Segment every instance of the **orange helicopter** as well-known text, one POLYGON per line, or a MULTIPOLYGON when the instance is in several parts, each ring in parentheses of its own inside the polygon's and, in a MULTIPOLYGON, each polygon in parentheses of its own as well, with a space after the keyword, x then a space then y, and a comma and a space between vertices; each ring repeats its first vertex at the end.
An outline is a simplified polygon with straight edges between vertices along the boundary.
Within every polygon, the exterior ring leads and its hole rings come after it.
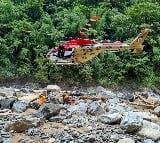
MULTIPOLYGON (((118 52, 126 50, 130 50, 133 53, 139 53, 143 51, 145 45, 143 45, 144 41, 148 34, 149 30, 148 28, 141 30, 141 31, 131 43, 123 43, 119 41, 113 42, 102 42, 90 39, 87 39, 83 38, 84 35, 94 23, 95 22, 99 19, 99 16, 92 16, 89 20, 87 24, 82 29, 78 35, 78 38, 69 40, 65 42, 60 43, 59 46, 55 47, 54 47, 47 53, 46 57, 54 63, 57 64, 63 64, 61 65, 70 64, 80 64, 85 63, 98 55, 102 52, 105 51, 114 52, 118 52)), ((26 30, 22 30, 22 32, 30 33, 31 31, 26 30)), ((51 34, 46 34, 49 35, 51 34)))
POLYGON ((135 39, 130 43, 123 43, 119 41, 113 42, 114 43, 108 42, 110 43, 105 42, 101 42, 89 39, 86 39, 82 38, 83 36, 93 24, 93 23, 99 19, 99 17, 97 16, 92 16, 89 21, 85 26, 80 32, 78 36, 80 38, 69 40, 67 41, 62 43, 57 47, 53 47, 47 54, 47 58, 52 61, 56 64, 79 64, 84 63, 92 59, 102 52, 104 51, 117 52, 127 50, 131 50, 133 54, 134 53, 139 53, 143 51, 144 50, 144 46, 143 44, 146 37, 148 35, 149 29, 147 29, 141 30, 141 34, 140 32, 135 39))

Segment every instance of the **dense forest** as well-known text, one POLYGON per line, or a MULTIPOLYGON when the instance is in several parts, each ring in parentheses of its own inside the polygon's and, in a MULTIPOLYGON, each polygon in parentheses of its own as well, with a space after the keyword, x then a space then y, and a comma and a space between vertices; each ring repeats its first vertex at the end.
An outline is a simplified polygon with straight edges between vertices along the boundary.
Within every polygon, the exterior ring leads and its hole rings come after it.
POLYGON ((0 82, 21 80, 33 82, 53 82, 51 83, 60 82, 78 82, 86 84, 96 83, 106 86, 112 86, 129 84, 149 86, 160 86, 160 0, 79 0, 1 0, 0 3, 0 82), (145 42, 147 47, 152 47, 153 50, 139 54, 133 54, 128 51, 117 53, 102 52, 102 53, 92 60, 84 64, 76 66, 70 65, 63 65, 65 66, 56 65, 46 59, 46 55, 49 49, 70 37, 75 37, 87 22, 89 18, 97 14, 100 18, 88 32, 85 36, 87 38, 92 38, 100 40, 109 40, 113 41, 118 40, 122 40, 129 43, 140 31, 142 29, 149 28, 150 32, 145 42), (23 28, 32 31, 29 33, 22 32, 23 28))

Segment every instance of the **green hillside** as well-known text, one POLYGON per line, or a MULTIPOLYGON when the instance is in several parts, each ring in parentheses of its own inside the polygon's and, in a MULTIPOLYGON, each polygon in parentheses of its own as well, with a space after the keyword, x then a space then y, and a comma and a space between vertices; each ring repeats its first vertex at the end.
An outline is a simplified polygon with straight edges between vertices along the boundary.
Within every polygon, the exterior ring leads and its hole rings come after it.
POLYGON ((0 3, 0 82, 21 80, 33 82, 78 82, 86 84, 96 83, 107 86, 114 85, 140 84, 146 86, 160 86, 160 0, 125 0, 127 1, 119 0, 1 0, 0 3), (75 37, 87 22, 89 18, 94 15, 98 15, 100 18, 85 36, 87 38, 91 38, 101 40, 109 40, 113 41, 118 40, 122 40, 129 43, 143 28, 151 28, 149 35, 145 42, 152 46, 153 52, 146 52, 136 55, 126 51, 119 53, 113 53, 105 52, 85 64, 78 66, 65 66, 55 65, 46 59, 46 55, 49 49, 70 37, 75 37), (21 31, 25 29, 31 31, 31 33, 25 33, 21 31), (47 36, 48 32, 51 36, 47 36))

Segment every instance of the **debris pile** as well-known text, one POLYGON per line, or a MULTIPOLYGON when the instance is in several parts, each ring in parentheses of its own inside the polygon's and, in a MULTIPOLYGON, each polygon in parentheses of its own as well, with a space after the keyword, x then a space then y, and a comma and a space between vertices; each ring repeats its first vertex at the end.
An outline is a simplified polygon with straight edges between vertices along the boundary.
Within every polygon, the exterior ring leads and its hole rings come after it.
POLYGON ((4 87, 0 87, 0 142, 5 143, 56 143, 68 142, 75 143, 101 143, 105 142, 114 143, 116 142, 121 143, 160 143, 160 95, 149 88, 147 92, 141 91, 142 92, 128 91, 113 91, 100 86, 96 87, 84 87, 78 88, 78 87, 66 90, 61 90, 63 89, 56 85, 48 85, 47 87, 34 89, 26 87, 20 88, 16 88, 12 87, 8 88, 4 87))

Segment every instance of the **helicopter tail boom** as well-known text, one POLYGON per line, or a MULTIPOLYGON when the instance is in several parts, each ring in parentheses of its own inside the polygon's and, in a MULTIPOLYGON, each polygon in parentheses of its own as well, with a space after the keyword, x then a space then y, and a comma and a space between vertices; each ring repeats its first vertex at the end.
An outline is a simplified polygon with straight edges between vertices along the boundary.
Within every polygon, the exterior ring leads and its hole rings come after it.
POLYGON ((84 26, 84 29, 83 27, 78 35, 78 37, 83 37, 84 35, 89 29, 93 24, 93 23, 99 19, 99 16, 93 16, 89 19, 88 23, 84 26))
POLYGON ((143 51, 144 47, 143 42, 144 44, 144 41, 146 38, 149 32, 149 29, 145 29, 141 30, 141 34, 140 32, 135 39, 131 42, 130 47, 131 49, 135 49, 133 51, 133 53, 139 53, 143 51))

